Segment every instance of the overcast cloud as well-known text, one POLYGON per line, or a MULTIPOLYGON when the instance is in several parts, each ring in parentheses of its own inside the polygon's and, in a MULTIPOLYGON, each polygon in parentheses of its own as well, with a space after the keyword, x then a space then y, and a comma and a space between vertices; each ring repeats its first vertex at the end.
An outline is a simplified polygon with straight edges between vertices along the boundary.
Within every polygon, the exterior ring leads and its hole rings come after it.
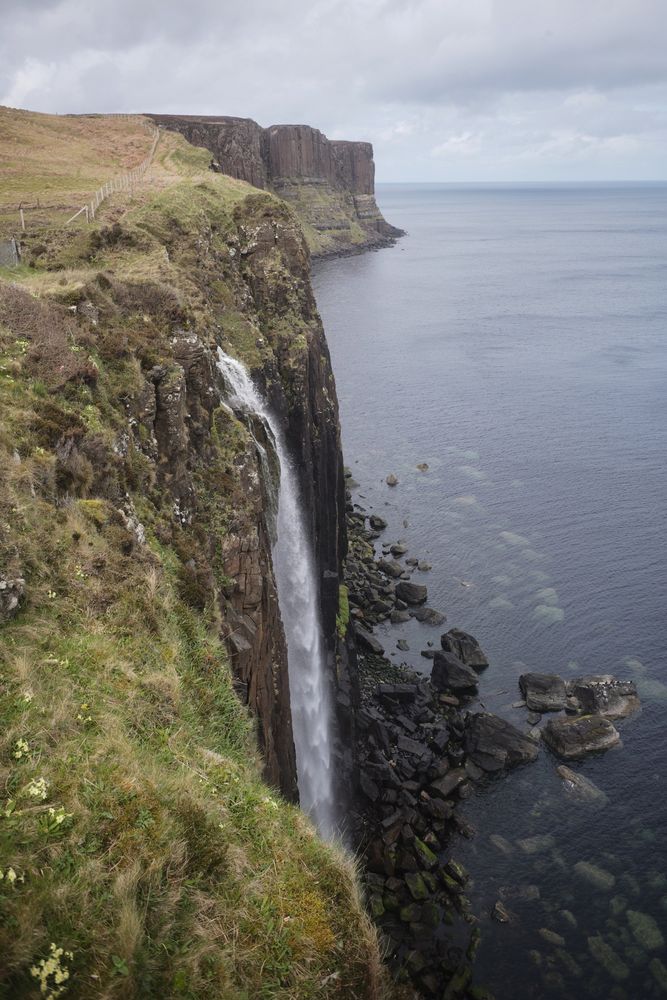
POLYGON ((366 138, 374 142, 378 180, 665 179, 667 172, 667 0, 272 0, 112 0, 0 0, 0 104, 48 112, 143 111, 242 115, 262 123, 306 122, 337 138, 366 138))

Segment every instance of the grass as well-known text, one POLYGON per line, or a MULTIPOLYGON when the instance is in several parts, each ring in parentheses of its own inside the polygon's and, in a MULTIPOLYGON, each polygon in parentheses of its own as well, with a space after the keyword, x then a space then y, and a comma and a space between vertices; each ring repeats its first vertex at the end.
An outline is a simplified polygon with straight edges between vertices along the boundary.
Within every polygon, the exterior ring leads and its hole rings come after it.
MULTIPOLYGON (((282 998, 379 997, 385 990, 377 940, 358 896, 355 865, 341 849, 321 843, 307 818, 263 783, 253 720, 236 697, 219 625, 220 595, 229 584, 219 554, 227 531, 250 514, 242 469, 250 447, 247 429, 222 407, 192 423, 203 443, 190 449, 182 473, 196 501, 189 523, 176 518, 170 484, 178 458, 166 462, 157 449, 146 394, 156 364, 176 389, 183 374, 173 355, 174 331, 195 331, 204 349, 221 342, 253 363, 290 346, 290 314, 298 331, 292 362, 302 359, 306 335, 296 322, 299 282, 275 249, 251 272, 240 259, 264 226, 295 225, 286 209, 269 195, 254 195, 245 184, 203 172, 206 156, 176 136, 162 147, 154 178, 132 205, 114 205, 93 227, 64 231, 51 220, 27 235, 25 265, 0 282, 0 573, 25 580, 25 600, 18 614, 0 626, 0 995, 18 1000, 39 995, 79 998, 282 998)), ((97 176, 105 120, 55 119, 18 113, 7 116, 36 167, 26 185, 42 183, 48 160, 39 153, 40 140, 69 143, 67 168, 79 158, 86 183, 97 176)))

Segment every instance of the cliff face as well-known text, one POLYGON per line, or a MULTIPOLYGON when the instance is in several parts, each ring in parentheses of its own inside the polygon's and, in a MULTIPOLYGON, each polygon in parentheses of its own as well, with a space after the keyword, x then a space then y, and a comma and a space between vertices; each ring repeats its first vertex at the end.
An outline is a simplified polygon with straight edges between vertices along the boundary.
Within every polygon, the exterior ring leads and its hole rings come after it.
POLYGON ((265 129, 250 119, 210 116, 152 115, 153 119, 164 127, 178 131, 190 142, 210 150, 218 169, 233 177, 243 179, 257 187, 270 189, 292 204, 301 219, 312 253, 319 255, 384 245, 402 233, 384 220, 375 202, 373 149, 368 142, 331 141, 317 129, 303 125, 278 125, 265 129))
POLYGON ((377 941, 357 897, 354 872, 336 852, 320 843, 305 818, 259 779, 295 800, 296 784, 285 642, 273 573, 268 514, 269 477, 256 441, 271 450, 261 428, 230 409, 216 361, 218 347, 246 362, 283 422, 301 481, 316 548, 332 684, 345 701, 345 678, 335 668, 338 573, 345 548, 343 483, 336 398, 328 353, 308 278, 308 250, 293 212, 273 195, 208 171, 208 156, 167 133, 158 148, 160 189, 142 188, 129 203, 110 203, 92 226, 34 228, 23 239, 24 268, 0 284, 0 569, 1 683, 0 772, 3 783, 3 870, 13 869, 22 888, 7 899, 0 992, 28 997, 55 941, 73 999, 100 992, 163 996, 304 995, 384 996, 377 941))

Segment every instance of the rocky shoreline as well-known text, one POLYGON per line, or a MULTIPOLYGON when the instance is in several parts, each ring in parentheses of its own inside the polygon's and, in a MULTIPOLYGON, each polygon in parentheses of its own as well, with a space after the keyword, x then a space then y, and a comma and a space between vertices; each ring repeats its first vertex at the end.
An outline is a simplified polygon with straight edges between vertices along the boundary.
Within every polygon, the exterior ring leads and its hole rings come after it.
MULTIPOLYGON (((372 629, 381 622, 402 623, 414 618, 432 627, 444 624, 445 615, 428 605, 428 587, 410 580, 414 570, 432 568, 409 554, 406 543, 382 541, 387 522, 352 501, 350 472, 346 480, 348 551, 345 574, 345 594, 359 689, 356 713, 355 790, 348 814, 348 839, 361 857, 368 909, 385 939, 388 962, 396 978, 421 996, 463 1000, 489 1000, 490 992, 472 984, 473 963, 480 940, 479 922, 466 895, 467 874, 455 857, 457 836, 472 838, 475 832, 465 817, 464 802, 479 788, 504 771, 536 760, 542 743, 560 760, 569 760, 619 744, 620 737, 611 720, 624 717, 639 708, 635 684, 605 675, 586 676, 567 683, 557 676, 528 673, 520 677, 521 706, 526 708, 527 733, 489 712, 469 710, 488 660, 475 637, 454 627, 440 635, 439 648, 428 638, 421 655, 433 662, 430 679, 404 665, 392 663, 372 629), (538 729, 544 713, 557 713, 544 726, 538 729)), ((562 764, 556 768, 565 788, 576 800, 601 803, 605 795, 588 780, 562 764)), ((490 915, 500 923, 510 922, 511 916, 499 898, 490 915)))

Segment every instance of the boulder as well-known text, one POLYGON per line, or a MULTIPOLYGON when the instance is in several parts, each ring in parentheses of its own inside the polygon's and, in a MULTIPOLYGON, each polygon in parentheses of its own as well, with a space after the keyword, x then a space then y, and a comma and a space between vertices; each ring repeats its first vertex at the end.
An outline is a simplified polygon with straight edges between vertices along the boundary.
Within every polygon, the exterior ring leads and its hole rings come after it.
POLYGON ((404 555, 408 550, 407 546, 402 543, 396 543, 390 546, 391 553, 396 557, 404 555))
POLYGON ((15 616, 18 612, 25 599, 25 580, 20 577, 15 577, 11 578, 0 574, 0 622, 7 621, 15 616))
POLYGON ((567 694, 564 680, 558 675, 534 673, 522 674, 519 679, 519 685, 527 706, 532 711, 540 712, 562 711, 566 705, 567 694))
POLYGON ((386 477, 386 484, 392 487, 398 485, 399 481, 395 474, 391 473, 386 477))
POLYGON ((375 514, 370 516, 369 521, 371 528, 375 531, 381 531, 387 528, 387 522, 383 518, 375 514))
POLYGON ((606 794, 591 781, 564 765, 557 766, 556 772, 562 780, 565 791, 574 799, 581 802, 594 804, 602 807, 606 805, 608 801, 606 794))
POLYGON ((397 624, 404 623, 410 620, 410 613, 406 610, 393 610, 390 614, 390 619, 393 624, 397 624))
POLYGON ((477 640, 471 635, 463 630, 454 628, 441 636, 441 647, 446 652, 451 652, 467 665, 477 670, 483 669, 489 665, 488 658, 481 648, 477 640))
POLYGON ((416 584, 406 581, 400 581, 396 586, 395 595, 407 604, 414 606, 424 604, 427 599, 427 588, 422 585, 416 584))
POLYGON ((358 648, 376 655, 384 656, 384 648, 377 638, 370 632, 357 623, 354 624, 354 632, 358 648))
POLYGON ((575 679, 569 686, 569 692, 577 701, 583 713, 601 715, 611 719, 627 717, 639 708, 640 702, 634 682, 619 680, 610 675, 591 675, 575 679))
POLYGON ((573 718, 559 718, 550 720, 542 731, 543 739, 554 753, 566 759, 574 759, 582 757, 588 753, 606 750, 620 743, 620 737, 618 732, 609 720, 600 715, 590 715, 573 718))
POLYGON ((431 682, 434 688, 439 691, 447 690, 456 691, 476 690, 478 683, 478 678, 474 671, 460 660, 453 654, 440 651, 436 651, 434 656, 431 677, 431 682))
POLYGON ((432 626, 441 626, 446 620, 446 616, 440 612, 434 609, 426 607, 422 607, 412 612, 412 616, 421 623, 432 626))
POLYGON ((380 559, 378 563, 378 568, 388 576, 395 578, 399 578, 403 571, 403 567, 395 560, 380 559))
POLYGON ((472 762, 486 772, 496 772, 535 760, 539 752, 536 743, 505 720, 488 713, 475 713, 469 717, 464 734, 464 748, 472 762))

